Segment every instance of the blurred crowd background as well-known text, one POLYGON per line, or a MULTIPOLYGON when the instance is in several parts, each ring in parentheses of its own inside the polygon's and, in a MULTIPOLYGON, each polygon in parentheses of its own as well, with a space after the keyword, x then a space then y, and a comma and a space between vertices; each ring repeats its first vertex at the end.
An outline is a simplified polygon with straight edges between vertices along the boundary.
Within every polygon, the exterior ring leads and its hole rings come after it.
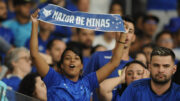
MULTIPOLYGON (((176 65, 180 59, 180 0, 0 0, 0 66, 0 79, 6 79, 11 77, 14 75, 18 75, 17 85, 18 85, 25 75, 36 70, 32 64, 29 54, 29 44, 31 32, 31 27, 32 23, 30 20, 30 16, 37 8, 41 8, 50 3, 60 6, 72 11, 78 11, 91 13, 106 14, 118 14, 122 16, 127 15, 131 16, 134 20, 135 24, 135 31, 136 39, 132 42, 129 53, 132 58, 139 58, 146 65, 148 64, 152 50, 155 46, 160 46, 172 49, 176 55, 176 65)), ((104 32, 81 29, 68 27, 58 26, 50 24, 43 22, 39 22, 39 50, 48 63, 56 70, 58 70, 58 61, 60 61, 62 52, 64 51, 67 46, 75 45, 82 49, 84 60, 84 71, 92 54, 97 51, 101 51, 112 50, 115 45, 115 32, 104 32)), ((10 86, 16 91, 18 90, 18 86, 15 87, 14 84, 9 82, 15 82, 12 80, 8 81, 10 86)), ((180 82, 179 78, 174 80, 178 83, 180 82)), ((177 78, 179 74, 176 74, 177 78)))

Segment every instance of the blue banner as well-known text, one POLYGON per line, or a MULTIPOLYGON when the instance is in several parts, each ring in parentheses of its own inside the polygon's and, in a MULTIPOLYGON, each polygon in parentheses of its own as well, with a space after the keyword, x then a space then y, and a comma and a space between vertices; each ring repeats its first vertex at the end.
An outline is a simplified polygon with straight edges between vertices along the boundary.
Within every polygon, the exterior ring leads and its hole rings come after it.
POLYGON ((85 13, 77 11, 75 11, 73 12, 66 9, 52 4, 48 4, 48 5, 41 9, 40 8, 39 17, 38 19, 45 22, 51 23, 57 25, 71 27, 76 27, 81 28, 90 29, 98 31, 113 32, 123 32, 125 31, 123 23, 123 21, 120 15, 114 14, 93 14, 85 13))

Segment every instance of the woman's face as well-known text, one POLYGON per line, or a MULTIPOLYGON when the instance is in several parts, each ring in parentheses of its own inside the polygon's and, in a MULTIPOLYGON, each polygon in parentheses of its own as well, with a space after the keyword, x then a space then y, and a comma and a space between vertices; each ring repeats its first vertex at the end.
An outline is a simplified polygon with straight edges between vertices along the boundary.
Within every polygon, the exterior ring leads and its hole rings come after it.
POLYGON ((76 55, 73 51, 70 50, 66 51, 66 52, 63 58, 64 59, 62 64, 61 65, 62 70, 66 77, 69 78, 78 78, 82 69, 83 69, 83 65, 81 61, 81 59, 77 54, 76 55))
POLYGON ((140 64, 134 63, 130 65, 129 65, 126 70, 126 77, 125 77, 127 85, 128 85, 132 82, 136 80, 142 79, 143 77, 144 69, 140 64))
POLYGON ((45 83, 41 80, 40 76, 39 76, 35 78, 36 82, 35 87, 35 92, 34 93, 36 98, 37 98, 42 101, 47 101, 47 91, 45 83))

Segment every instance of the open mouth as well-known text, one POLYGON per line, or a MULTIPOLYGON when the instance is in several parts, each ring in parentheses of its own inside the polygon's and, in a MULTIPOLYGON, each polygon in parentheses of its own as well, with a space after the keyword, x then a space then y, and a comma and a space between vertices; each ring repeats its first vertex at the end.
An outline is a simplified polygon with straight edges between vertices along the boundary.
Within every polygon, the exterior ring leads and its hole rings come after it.
POLYGON ((71 65, 68 67, 72 68, 75 68, 75 65, 71 65))

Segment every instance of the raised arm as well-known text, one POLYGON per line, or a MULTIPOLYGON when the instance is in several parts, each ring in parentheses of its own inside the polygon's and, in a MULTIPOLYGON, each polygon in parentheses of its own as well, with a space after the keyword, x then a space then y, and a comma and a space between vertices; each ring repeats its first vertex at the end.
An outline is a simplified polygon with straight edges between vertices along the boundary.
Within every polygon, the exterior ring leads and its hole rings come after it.
POLYGON ((117 86, 121 84, 125 83, 125 73, 126 69, 125 71, 126 68, 124 68, 120 76, 118 77, 116 77, 104 80, 100 85, 99 92, 99 96, 101 101, 112 101, 113 93, 112 95, 112 90, 117 86))
POLYGON ((96 71, 98 82, 100 83, 115 70, 115 68, 119 66, 122 56, 125 42, 126 38, 126 34, 122 32, 120 33, 121 32, 117 32, 116 35, 116 44, 115 48, 113 52, 113 55, 111 59, 108 63, 98 70, 96 71))
POLYGON ((39 21, 37 19, 39 10, 37 10, 31 15, 32 25, 32 29, 30 43, 30 52, 32 59, 32 60, 36 67, 38 72, 41 77, 45 77, 49 70, 49 66, 48 65, 44 59, 39 53, 38 48, 38 25, 39 21))

